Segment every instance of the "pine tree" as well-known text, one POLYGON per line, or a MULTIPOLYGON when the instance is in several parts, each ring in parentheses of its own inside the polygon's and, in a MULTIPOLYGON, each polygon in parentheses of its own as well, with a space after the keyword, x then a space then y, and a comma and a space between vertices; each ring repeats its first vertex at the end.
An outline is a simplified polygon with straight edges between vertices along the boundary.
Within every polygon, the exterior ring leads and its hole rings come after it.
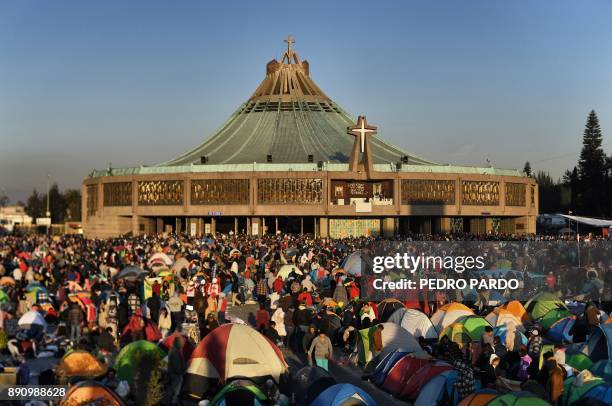
POLYGON ((600 216, 604 214, 606 194, 604 189, 606 176, 606 158, 602 146, 602 135, 598 119, 594 110, 592 110, 588 117, 583 136, 583 146, 578 165, 578 175, 580 188, 579 193, 580 210, 581 214, 600 216))
POLYGON ((523 171, 524 172, 526 176, 531 177, 532 175, 532 171, 531 166, 529 161, 528 160, 525 164, 523 171))

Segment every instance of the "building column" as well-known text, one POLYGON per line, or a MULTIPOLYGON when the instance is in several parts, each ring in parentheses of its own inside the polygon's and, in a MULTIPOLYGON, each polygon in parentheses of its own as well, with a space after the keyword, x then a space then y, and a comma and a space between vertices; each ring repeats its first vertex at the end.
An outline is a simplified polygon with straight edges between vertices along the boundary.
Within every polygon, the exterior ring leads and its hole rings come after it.
POLYGON ((163 218, 159 217, 156 217, 156 225, 155 227, 156 233, 162 233, 166 230, 164 230, 164 225, 163 218))
POLYGON ((384 237, 390 238, 394 236, 395 234, 395 219, 392 217, 386 217, 382 219, 382 233, 384 237))
POLYGON ((234 217, 234 235, 237 235, 238 233, 238 218, 236 217, 234 217))
POLYGON ((250 217, 247 217, 247 223, 246 230, 246 234, 250 236, 251 234, 252 236, 251 219, 250 217))
POLYGON ((328 237, 329 232, 328 229, 328 218, 324 217, 320 217, 319 220, 319 228, 318 232, 320 237, 328 237))
POLYGON ((139 228, 140 221, 139 223, 140 217, 137 215, 133 215, 132 218, 132 222, 131 226, 132 232, 132 236, 136 236, 140 235, 140 226, 139 228))
POLYGON ((261 222, 261 226, 260 235, 264 235, 267 234, 266 222, 265 217, 262 217, 261 222))
POLYGON ((304 232, 304 220, 303 216, 301 217, 300 218, 300 234, 303 234, 304 232))
POLYGON ((441 218, 440 219, 440 232, 445 233, 449 233, 452 231, 451 228, 451 218, 449 217, 443 217, 441 218))
POLYGON ((486 217, 485 220, 485 234, 492 234, 493 232, 493 219, 489 217, 486 217))
POLYGON ((275 217, 275 235, 278 234, 279 229, 278 228, 278 217, 275 217))
POLYGON ((211 233, 212 235, 216 234, 216 219, 213 217, 211 217, 211 233))

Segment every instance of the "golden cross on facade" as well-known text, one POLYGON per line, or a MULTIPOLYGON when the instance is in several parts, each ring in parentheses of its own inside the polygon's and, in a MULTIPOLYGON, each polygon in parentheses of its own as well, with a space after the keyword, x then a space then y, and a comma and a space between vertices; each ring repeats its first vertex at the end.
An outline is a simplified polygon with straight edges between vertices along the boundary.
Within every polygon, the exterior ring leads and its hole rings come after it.
POLYGON ((371 135, 376 133, 377 127, 367 125, 367 121, 365 116, 359 116, 356 125, 347 128, 348 133, 358 138, 358 142, 360 143, 361 154, 365 152, 366 136, 371 135))

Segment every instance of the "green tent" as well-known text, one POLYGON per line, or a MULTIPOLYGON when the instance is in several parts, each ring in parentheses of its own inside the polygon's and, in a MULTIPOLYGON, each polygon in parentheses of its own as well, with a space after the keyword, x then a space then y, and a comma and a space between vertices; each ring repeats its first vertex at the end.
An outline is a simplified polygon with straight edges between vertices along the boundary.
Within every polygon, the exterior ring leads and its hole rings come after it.
POLYGON ((577 377, 573 376, 568 378, 564 381, 564 388, 562 398, 562 404, 566 405, 570 405, 577 401, 586 393, 593 388, 600 385, 604 383, 603 379, 596 377, 593 379, 586 382, 581 386, 575 386, 576 378, 577 377))
POLYGON ((444 335, 448 336, 450 340, 458 344, 465 344, 474 341, 479 341, 487 326, 491 324, 484 318, 480 316, 471 315, 461 317, 454 323, 444 328, 440 335, 440 340, 444 335))
POLYGON ((589 357, 582 353, 577 353, 573 354, 566 355, 566 364, 571 366, 576 369, 580 371, 587 369, 589 369, 593 366, 593 362, 589 357))
POLYGON ((530 301, 527 302, 525 307, 528 313, 530 313, 533 319, 538 319, 546 315, 550 311, 557 308, 568 309, 565 305, 557 296, 552 293, 548 292, 542 292, 533 297, 530 301))
POLYGON ((0 288, 0 303, 6 303, 10 301, 10 299, 4 290, 1 290, 0 288))
POLYGON ((549 406, 550 404, 544 400, 538 397, 534 394, 530 392, 520 391, 522 392, 512 392, 500 395, 496 397, 487 404, 487 406, 549 406))
POLYGON ((159 360, 163 359, 166 355, 164 351, 155 344, 144 340, 140 340, 128 344, 120 351, 115 360, 114 364, 114 368, 117 372, 117 375, 120 379, 128 381, 131 385, 139 366, 137 358, 143 354, 156 358, 159 360))
POLYGON ((548 330, 554 323, 561 319, 572 316, 572 314, 569 310, 562 308, 554 308, 548 312, 538 320, 544 329, 548 330))
POLYGON ((228 404, 262 405, 269 401, 267 397, 252 381, 246 380, 237 380, 225 385, 214 397, 210 402, 210 406, 220 406, 228 404))

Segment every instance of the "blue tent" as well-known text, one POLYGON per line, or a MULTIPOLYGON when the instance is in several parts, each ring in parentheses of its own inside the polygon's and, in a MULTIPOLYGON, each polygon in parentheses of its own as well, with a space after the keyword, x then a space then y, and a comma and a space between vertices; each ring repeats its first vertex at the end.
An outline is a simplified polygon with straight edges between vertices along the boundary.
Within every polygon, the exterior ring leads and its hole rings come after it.
POLYGON ((575 323, 575 318, 572 316, 561 319, 552 324, 548 331, 546 332, 545 337, 556 343, 567 343, 573 341, 573 336, 571 332, 573 327, 575 323))
POLYGON ((605 324, 597 327, 583 347, 582 352, 588 356, 594 362, 602 360, 612 360, 612 324, 605 324))
POLYGON ((596 399, 601 401, 607 405, 612 405, 612 383, 606 383, 597 386, 591 389, 582 396, 581 399, 596 399))
POLYGON ((376 406, 376 403, 372 397, 362 389, 351 384, 345 383, 344 383, 331 386, 324 391, 312 402, 311 406, 338 406, 348 402, 353 405, 376 406))
POLYGON ((600 360, 588 369, 595 375, 602 378, 607 382, 612 382, 612 360, 600 360))
MULTIPOLYGON (((432 379, 428 382, 420 389, 419 394, 413 406, 429 406, 441 404, 456 406, 460 400, 459 395, 454 385, 460 373, 455 369, 443 372, 432 379)), ((480 380, 476 379, 475 384, 475 390, 480 390, 482 386, 480 380)))
MULTIPOLYGON (((502 325, 494 327, 494 336, 499 337, 501 343, 505 343, 506 341, 506 336, 508 331, 506 325, 502 325)), ((520 334, 521 338, 521 343, 526 346, 528 345, 528 340, 524 333, 517 329, 515 334, 520 334)))
POLYGON ((372 259, 369 255, 365 254, 360 251, 355 251, 346 257, 341 264, 340 268, 344 269, 345 273, 358 277, 367 273, 367 271, 371 270, 373 263, 372 259))
POLYGON ((382 360, 375 368, 370 377, 371 382, 378 386, 382 385, 388 373, 393 366, 402 358, 411 353, 401 349, 397 349, 390 353, 385 356, 382 360))

